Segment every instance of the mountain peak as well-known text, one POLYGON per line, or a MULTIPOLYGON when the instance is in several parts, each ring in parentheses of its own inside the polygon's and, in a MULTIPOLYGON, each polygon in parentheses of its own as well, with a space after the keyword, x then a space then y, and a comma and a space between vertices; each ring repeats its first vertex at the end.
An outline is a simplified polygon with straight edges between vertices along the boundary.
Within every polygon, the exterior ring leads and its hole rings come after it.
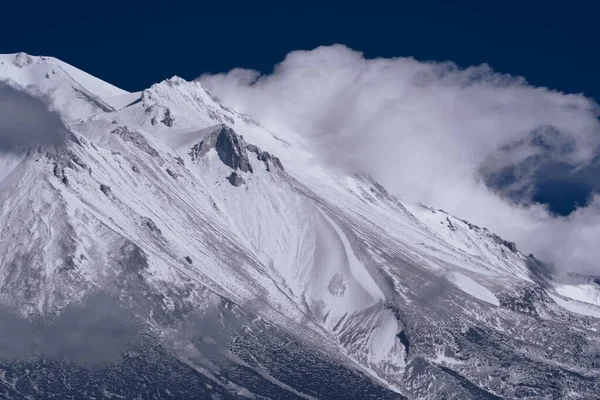
POLYGON ((46 96, 51 103, 52 108, 56 109, 67 119, 76 119, 96 113, 110 111, 115 109, 106 101, 114 97, 129 93, 97 78, 66 63, 53 57, 39 56, 34 56, 21 52, 17 53, 0 55, 0 80, 4 80, 35 96, 46 96))
POLYGON ((23 52, 16 53, 13 61, 13 65, 14 65, 18 68, 20 68, 31 65, 36 59, 36 57, 30 55, 23 52))
MULTIPOLYGON (((165 375, 178 381, 164 385, 171 398, 208 398, 216 392, 219 398, 415 398, 433 400, 450 393, 456 398, 565 398, 563 389, 576 388, 581 398, 593 398, 600 390, 598 363, 600 292, 591 277, 574 287, 553 283, 549 268, 517 251, 514 244, 442 211, 403 203, 369 176, 347 174, 320 163, 293 133, 273 132, 211 96, 200 84, 173 77, 139 93, 128 93, 56 59, 20 53, 0 56, 0 75, 31 96, 40 93, 50 98, 66 136, 59 146, 30 145, 0 152, 0 305, 14 307, 19 316, 35 320, 47 330, 2 342, 8 323, 0 318, 0 367, 4 381, 19 389, 18 397, 91 397, 156 398, 167 392, 152 392, 165 375), (81 333, 61 326, 74 318, 76 328, 92 314, 68 312, 70 306, 98 293, 109 295, 137 316, 147 341, 118 354, 116 362, 97 370, 74 367, 71 352, 55 363, 56 346, 46 345, 43 365, 30 354, 7 364, 2 355, 16 343, 30 349, 48 342, 47 324, 55 337, 94 336, 103 331, 116 336, 101 314, 100 325, 81 333)), ((36 117, 31 107, 21 106, 28 118, 36 117)), ((103 351, 103 347, 83 344, 79 348, 103 351)))

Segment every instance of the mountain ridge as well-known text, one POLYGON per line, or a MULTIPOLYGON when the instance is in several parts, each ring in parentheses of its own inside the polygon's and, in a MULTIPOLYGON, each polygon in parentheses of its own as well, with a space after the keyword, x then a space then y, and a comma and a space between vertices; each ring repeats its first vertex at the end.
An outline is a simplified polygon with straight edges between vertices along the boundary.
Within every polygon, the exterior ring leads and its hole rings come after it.
MULTIPOLYGON (((597 393, 600 371, 596 361, 600 336, 594 326, 600 316, 600 291, 589 281, 558 282, 538 273, 544 263, 520 253, 515 245, 473 224, 432 208, 403 203, 370 177, 333 171, 317 162, 300 134, 279 135, 215 99, 201 84, 173 77, 137 94, 111 90, 97 94, 88 83, 89 96, 82 96, 69 72, 48 87, 44 74, 40 82, 14 79, 14 75, 0 75, 33 96, 41 93, 61 116, 67 131, 64 143, 23 148, 0 154, 1 169, 12 171, 0 176, 1 227, 0 268, 3 305, 14 307, 23 318, 59 319, 66 310, 98 292, 112 296, 141 322, 158 359, 144 362, 158 372, 163 359, 173 371, 186 365, 194 379, 209 379, 216 395, 229 398, 403 398, 571 398, 597 393), (334 392, 321 391, 320 369, 340 378, 340 385, 325 385, 334 392), (271 386, 271 391, 252 385, 250 375, 271 386), (547 386, 548 373, 556 383, 547 386), (551 343, 562 343, 561 352, 551 343), (228 179, 235 173, 242 181, 228 179)), ((16 378, 23 367, 38 364, 26 357, 0 366, 32 396, 36 388, 16 378)), ((36 67, 38 58, 20 54, 0 57, 6 63, 13 57, 19 72, 36 67)), ((124 394, 108 370, 98 381, 124 394)), ((55 371, 77 370, 64 354, 55 371)), ((149 398, 168 397, 166 392, 155 391, 149 398)), ((120 356, 114 363, 122 366, 131 361, 120 356)), ((94 392, 102 387, 81 386, 94 392)), ((44 394, 59 393, 52 386, 44 394)))

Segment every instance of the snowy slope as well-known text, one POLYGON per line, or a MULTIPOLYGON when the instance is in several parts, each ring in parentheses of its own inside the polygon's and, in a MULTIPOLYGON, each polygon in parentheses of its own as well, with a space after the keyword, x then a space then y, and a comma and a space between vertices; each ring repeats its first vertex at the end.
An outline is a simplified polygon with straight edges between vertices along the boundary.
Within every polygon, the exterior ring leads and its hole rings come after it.
POLYGON ((344 175, 317 163, 298 132, 274 132, 214 99, 200 84, 174 77, 139 93, 128 94, 54 59, 21 55, 2 56, 0 74, 30 91, 49 94, 69 125, 70 133, 66 145, 0 155, 0 301, 30 319, 55 315, 98 290, 115 296, 141 319, 148 330, 175 359, 210 381, 214 391, 235 397, 298 398, 474 398, 589 398, 600 389, 597 287, 589 282, 557 281, 543 262, 520 253, 515 245, 471 223, 421 205, 403 204, 368 176, 344 175), (210 324, 200 324, 182 336, 180 328, 196 318, 215 314, 210 324), (226 367, 214 365, 215 348, 223 349, 217 358, 227 358, 226 367), (314 371, 339 377, 325 384, 314 371), (555 384, 545 384, 550 374, 555 384))
POLYGON ((53 107, 70 119, 81 118, 100 111, 111 111, 115 108, 106 100, 129 94, 127 92, 88 74, 64 62, 52 57, 43 57, 33 56, 23 53, 0 55, 0 78, 36 93, 47 96, 51 99, 53 107))

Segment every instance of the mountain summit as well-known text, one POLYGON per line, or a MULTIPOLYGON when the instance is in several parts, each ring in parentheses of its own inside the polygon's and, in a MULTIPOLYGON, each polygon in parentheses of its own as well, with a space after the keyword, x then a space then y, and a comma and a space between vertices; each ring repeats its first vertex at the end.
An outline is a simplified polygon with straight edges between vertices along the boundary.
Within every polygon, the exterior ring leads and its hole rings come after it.
MULTIPOLYGON (((574 277, 572 282, 554 281, 551 267, 482 227, 423 205, 404 204, 368 175, 347 175, 318 164, 299 134, 272 131, 214 98, 201 84, 174 77, 137 93, 128 93, 56 59, 18 54, 0 55, 1 101, 15 106, 31 119, 52 118, 60 141, 18 144, 0 151, 0 289, 2 305, 0 351, 0 393, 7 398, 124 398, 413 399, 594 398, 600 391, 600 332, 600 287, 592 278, 574 277), (15 92, 45 104, 49 109, 23 108, 15 92)), ((3 116, 2 136, 11 125, 11 115, 3 116)))

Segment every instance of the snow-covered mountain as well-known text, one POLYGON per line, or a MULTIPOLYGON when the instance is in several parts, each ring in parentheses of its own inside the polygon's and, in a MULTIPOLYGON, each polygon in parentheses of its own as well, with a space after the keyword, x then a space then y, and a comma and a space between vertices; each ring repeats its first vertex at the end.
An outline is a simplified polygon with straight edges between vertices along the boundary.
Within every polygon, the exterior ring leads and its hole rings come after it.
POLYGON ((298 132, 275 132, 215 99, 201 84, 174 77, 138 93, 128 93, 56 59, 18 54, 0 56, 0 78, 35 96, 42 96, 64 121, 60 144, 24 147, 0 153, 0 301, 10 312, 13 330, 24 327, 0 345, 26 349, 0 362, 0 393, 7 398, 146 398, 399 399, 596 398, 600 392, 600 279, 593 277, 555 277, 551 268, 533 256, 519 253, 517 246, 472 223, 423 205, 405 204, 368 176, 346 175, 318 163, 298 132), (100 307, 87 307, 97 295, 107 295, 136 322, 136 332, 115 359, 91 366, 75 361, 61 348, 89 352, 87 337, 106 327, 106 318, 86 330, 78 323, 70 324, 43 347, 49 333, 79 307, 87 318, 100 307))

